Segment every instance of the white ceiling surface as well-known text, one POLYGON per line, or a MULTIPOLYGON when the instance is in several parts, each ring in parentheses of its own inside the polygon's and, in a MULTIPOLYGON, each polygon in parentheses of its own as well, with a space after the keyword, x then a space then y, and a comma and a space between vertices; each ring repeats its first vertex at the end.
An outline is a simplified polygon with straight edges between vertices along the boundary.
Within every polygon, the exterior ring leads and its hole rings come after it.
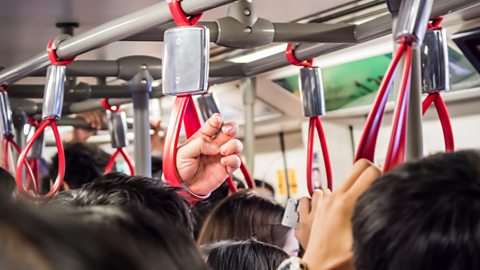
MULTIPOLYGON (((18 63, 42 51, 50 39, 59 34, 59 30, 54 25, 58 22, 80 22, 80 28, 76 29, 74 33, 80 33, 106 22, 154 4, 159 0, 33 0, 0 0, 0 31, 2 38, 0 49, 0 66, 6 66, 18 63)), ((284 22, 293 20, 326 10, 342 4, 356 1, 350 0, 253 0, 258 15, 274 21, 284 22)), ((115 59, 126 55, 139 54, 161 57, 162 46, 157 43, 117 42, 95 52, 84 55, 78 59, 115 59)), ((205 13, 204 20, 213 20, 226 15, 227 7, 222 7, 205 13)))

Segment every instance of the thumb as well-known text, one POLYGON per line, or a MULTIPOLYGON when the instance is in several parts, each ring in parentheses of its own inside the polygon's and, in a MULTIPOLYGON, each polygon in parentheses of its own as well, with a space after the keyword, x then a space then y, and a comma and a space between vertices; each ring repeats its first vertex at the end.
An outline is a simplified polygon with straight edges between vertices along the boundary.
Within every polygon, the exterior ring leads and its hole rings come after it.
POLYGON ((216 155, 220 153, 220 148, 214 143, 207 140, 203 137, 197 137, 190 140, 180 147, 177 152, 177 156, 182 158, 193 159, 198 157, 203 154, 204 155, 216 155))

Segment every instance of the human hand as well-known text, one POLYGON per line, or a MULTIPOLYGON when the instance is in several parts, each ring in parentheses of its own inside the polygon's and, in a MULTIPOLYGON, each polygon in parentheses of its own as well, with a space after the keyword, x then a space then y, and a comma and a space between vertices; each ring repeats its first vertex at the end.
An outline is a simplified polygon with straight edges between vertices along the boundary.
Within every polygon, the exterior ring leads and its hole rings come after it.
POLYGON ((340 188, 331 194, 323 193, 318 199, 314 213, 314 218, 308 243, 303 259, 310 269, 317 270, 339 270, 354 269, 352 247, 353 241, 351 220, 355 203, 359 197, 380 175, 381 171, 367 160, 361 159, 354 164, 352 171, 340 188))
POLYGON ((163 152, 164 144, 164 138, 162 137, 162 133, 163 131, 161 125, 161 120, 151 120, 150 123, 150 129, 154 131, 150 134, 151 142, 151 148, 152 152, 157 152, 161 153, 163 152))
POLYGON ((316 210, 318 205, 318 201, 324 196, 331 196, 331 192, 328 188, 320 190, 315 190, 313 194, 311 199, 307 197, 302 198, 299 202, 298 206, 299 218, 299 227, 295 231, 295 235, 301 246, 305 249, 307 248, 309 238, 312 224, 315 217, 316 210))
POLYGON ((219 114, 215 114, 203 124, 201 128, 182 145, 178 148, 176 164, 179 176, 187 186, 190 191, 196 194, 203 195, 208 194, 217 188, 224 182, 227 177, 240 167, 241 160, 239 156, 243 148, 243 144, 238 140, 234 138, 238 131, 238 125, 234 122, 222 124, 223 120, 219 114), (221 131, 217 134, 217 132, 221 127, 221 131))
POLYGON ((90 124, 91 128, 97 130, 101 129, 104 124, 106 121, 104 112, 101 110, 94 110, 96 111, 91 111, 79 113, 76 115, 82 118, 89 124, 90 124))

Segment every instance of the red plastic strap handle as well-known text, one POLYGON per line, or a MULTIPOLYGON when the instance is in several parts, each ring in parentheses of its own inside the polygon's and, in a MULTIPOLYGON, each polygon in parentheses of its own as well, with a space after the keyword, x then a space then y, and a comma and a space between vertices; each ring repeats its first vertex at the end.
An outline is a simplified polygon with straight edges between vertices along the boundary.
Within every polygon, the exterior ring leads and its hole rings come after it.
POLYGON ((65 155, 63 145, 58 129, 57 125, 54 118, 48 118, 43 121, 35 132, 31 140, 27 142, 26 146, 20 153, 18 162, 16 170, 16 179, 17 187, 21 194, 31 199, 38 200, 47 200, 51 198, 59 191, 62 186, 64 178, 65 172, 65 155), (54 136, 56 143, 57 150, 58 156, 58 174, 53 186, 47 194, 43 195, 39 194, 39 191, 32 195, 23 184, 22 175, 22 169, 27 163, 27 157, 28 153, 31 149, 34 143, 44 131, 48 126, 51 126, 54 136))
MULTIPOLYGON (((19 146, 17 145, 12 136, 4 136, 4 142, 3 140, 4 146, 3 152, 4 156, 4 166, 5 170, 9 171, 10 170, 9 159, 10 147, 13 147, 17 154, 20 154, 21 150, 19 146)), ((35 180, 34 175, 35 175, 34 171, 28 163, 27 166, 27 172, 26 185, 29 189, 33 182, 33 187, 34 191, 35 191, 39 190, 39 185, 35 180)))
POLYGON ((195 108, 194 101, 190 95, 184 96, 177 96, 172 109, 168 128, 165 139, 164 160, 163 168, 164 170, 164 176, 167 182, 172 186, 177 187, 183 187, 183 182, 178 174, 176 165, 177 148, 182 122, 184 122, 187 138, 191 137, 201 126, 199 118, 195 108))
POLYGON ((197 14, 199 15, 190 16, 190 18, 187 17, 180 4, 180 0, 167 0, 170 11, 173 19, 177 26, 191 26, 196 24, 200 19, 203 14, 203 13, 197 14))
POLYGON ((314 191, 314 186, 312 177, 313 163, 314 142, 315 134, 315 128, 317 132, 322 150, 323 157, 326 175, 327 177, 327 186, 331 191, 333 188, 333 176, 330 158, 328 147, 325 134, 322 123, 320 117, 316 116, 310 118, 308 139, 307 160, 307 187, 311 196, 314 191))
POLYGON ((442 28, 441 24, 444 20, 444 17, 439 17, 439 18, 431 20, 428 24, 428 29, 440 29, 442 28))
POLYGON ((446 152, 453 152, 455 148, 453 130, 451 124, 449 115, 448 110, 444 101, 440 93, 430 93, 422 103, 422 110, 424 115, 433 102, 436 108, 439 119, 442 127, 446 152))
POLYGON ((110 105, 108 101, 108 99, 104 98, 102 98, 101 101, 101 103, 105 110, 107 110, 113 112, 118 112, 120 111, 120 107, 119 105, 115 106, 110 105))
POLYGON ((5 135, 3 140, 4 152, 3 150, 4 162, 4 166, 5 170, 9 171, 10 167, 9 164, 9 160, 10 146, 12 146, 17 153, 20 153, 21 150, 14 140, 12 136, 5 135))
POLYGON ((255 189, 256 187, 255 181, 248 170, 248 169, 244 162, 242 160, 240 167, 240 169, 243 175, 246 182, 248 188, 251 189, 255 189))
POLYGON ((377 138, 387 102, 388 102, 388 96, 391 89, 393 76, 400 60, 402 57, 406 49, 406 45, 403 41, 395 54, 389 66, 383 79, 376 97, 374 103, 373 107, 367 119, 359 144, 355 157, 355 161, 356 161, 364 157, 374 163, 374 158, 377 138))
POLYGON ((70 59, 62 60, 59 59, 56 53, 56 49, 54 47, 53 49, 54 42, 53 38, 49 43, 47 47, 47 49, 48 55, 52 65, 67 65, 75 61, 75 58, 70 59))
POLYGON ((404 68, 402 74, 402 79, 398 96, 396 103, 397 105, 394 112, 393 124, 391 136, 384 168, 384 172, 388 172, 399 164, 404 162, 405 158, 405 143, 406 129, 408 114, 410 91, 410 82, 412 58, 412 46, 407 45, 405 56, 404 68))
POLYGON ((123 157, 126 162, 128 166, 130 171, 130 175, 133 176, 135 175, 135 170, 133 165, 133 161, 131 159, 125 152, 123 148, 117 148, 117 149, 114 153, 110 158, 105 170, 105 174, 107 174, 111 172, 112 171, 115 164, 115 160, 116 160, 119 154, 123 157))
POLYGON ((235 184, 232 176, 229 176, 226 181, 227 181, 228 187, 229 187, 229 191, 232 193, 234 193, 238 192, 238 188, 237 188, 236 184, 235 184))
POLYGON ((297 66, 308 67, 312 67, 313 65, 313 59, 308 60, 304 61, 301 61, 297 58, 296 57, 294 53, 294 47, 292 43, 288 43, 288 45, 286 51, 286 57, 288 61, 291 64, 297 66))

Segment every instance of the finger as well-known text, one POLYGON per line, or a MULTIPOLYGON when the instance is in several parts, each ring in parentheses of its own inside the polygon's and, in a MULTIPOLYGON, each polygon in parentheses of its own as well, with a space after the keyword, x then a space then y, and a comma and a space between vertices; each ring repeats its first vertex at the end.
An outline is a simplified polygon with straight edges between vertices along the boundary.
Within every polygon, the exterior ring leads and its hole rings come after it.
POLYGON ((353 167, 349 175, 345 180, 343 184, 336 190, 336 193, 344 193, 350 189, 350 188, 360 176, 368 167, 372 165, 373 164, 369 161, 365 159, 360 159, 354 163, 353 167))
POLYGON ((193 135, 195 137, 201 135, 202 135, 209 138, 213 137, 222 126, 223 122, 223 120, 220 114, 216 113, 215 113, 203 124, 197 132, 197 133, 193 135))
POLYGON ((224 144, 229 141, 237 135, 238 131, 238 124, 235 122, 228 122, 223 125, 221 132, 219 132, 213 141, 218 145, 220 146, 224 144))
POLYGON ((312 194, 311 211, 313 213, 315 213, 319 202, 320 200, 323 196, 324 195, 324 191, 322 190, 314 190, 314 193, 312 194))
POLYGON ((240 157, 236 155, 232 155, 230 156, 222 157, 220 161, 221 164, 226 167, 228 173, 231 174, 240 168, 241 162, 240 157))
POLYGON ((204 155, 215 155, 219 154, 220 150, 218 146, 214 143, 208 141, 203 137, 198 137, 188 141, 188 142, 178 148, 177 154, 187 158, 195 158, 203 154, 204 155))
POLYGON ((308 197, 304 197, 299 201, 298 206, 298 210, 300 221, 307 219, 308 216, 311 211, 311 201, 308 197))
POLYGON ((232 155, 241 153, 243 149, 243 145, 241 141, 237 139, 232 139, 220 147, 220 154, 224 156, 232 155))
POLYGON ((375 166, 371 165, 368 169, 364 171, 358 179, 352 186, 345 194, 345 197, 346 195, 348 201, 353 204, 357 201, 358 197, 366 191, 371 185, 381 174, 381 170, 375 166))
POLYGON ((93 113, 93 116, 94 120, 93 125, 95 129, 100 129, 103 122, 102 119, 102 115, 101 115, 97 113, 93 113))

